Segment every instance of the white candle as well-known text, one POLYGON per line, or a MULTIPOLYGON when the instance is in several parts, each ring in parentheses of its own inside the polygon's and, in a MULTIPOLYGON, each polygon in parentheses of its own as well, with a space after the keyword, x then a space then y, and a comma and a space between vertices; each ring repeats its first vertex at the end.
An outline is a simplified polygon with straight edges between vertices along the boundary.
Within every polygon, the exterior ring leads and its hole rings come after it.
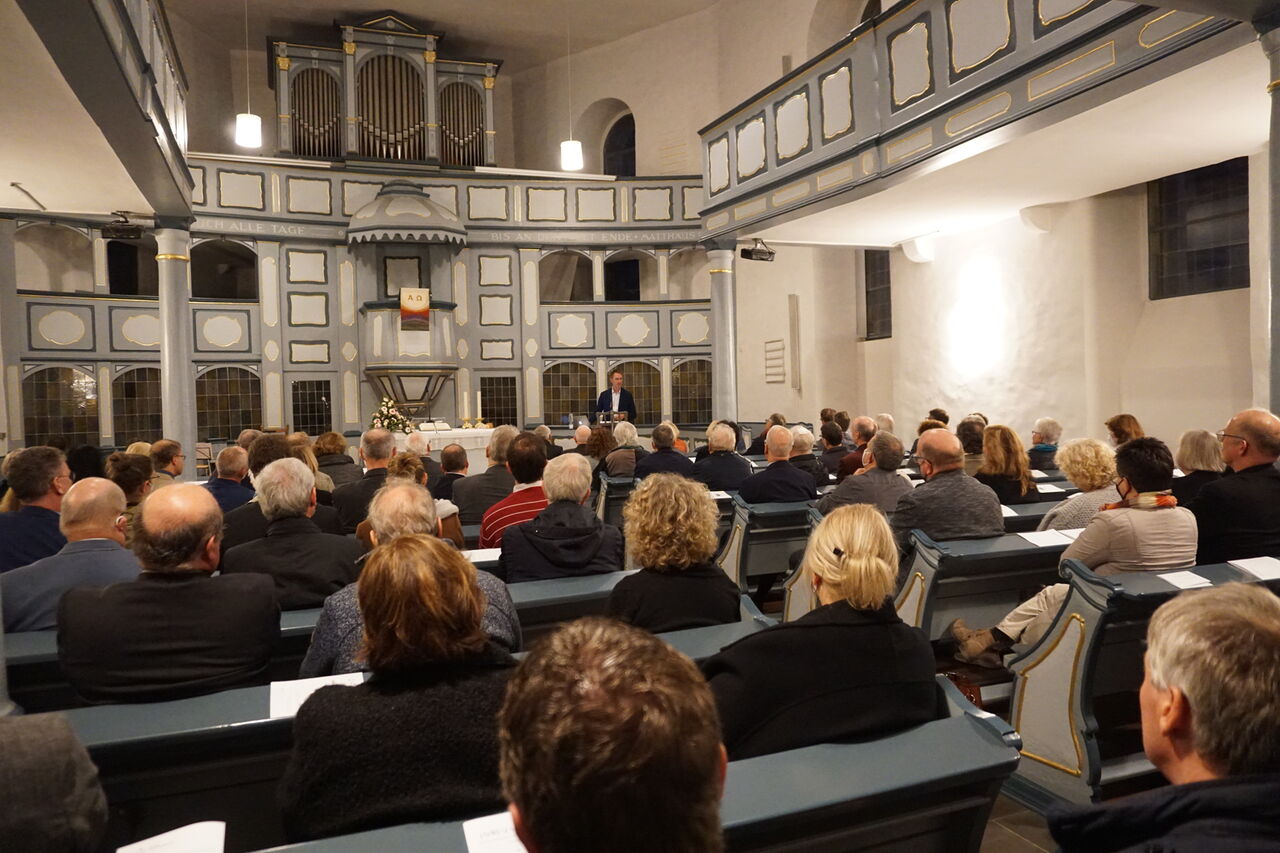
POLYGON ((481 392, 477 389, 476 396, 476 419, 479 420, 481 419, 481 392))

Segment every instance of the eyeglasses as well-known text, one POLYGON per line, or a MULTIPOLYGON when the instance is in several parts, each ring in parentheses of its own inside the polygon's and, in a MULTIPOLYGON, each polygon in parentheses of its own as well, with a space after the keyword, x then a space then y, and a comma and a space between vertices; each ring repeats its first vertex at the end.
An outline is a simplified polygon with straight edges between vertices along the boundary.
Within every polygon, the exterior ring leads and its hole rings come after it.
POLYGON ((1242 436, 1228 433, 1225 431, 1218 431, 1215 435, 1220 442, 1227 438, 1232 438, 1241 441, 1246 442, 1249 440, 1242 436))

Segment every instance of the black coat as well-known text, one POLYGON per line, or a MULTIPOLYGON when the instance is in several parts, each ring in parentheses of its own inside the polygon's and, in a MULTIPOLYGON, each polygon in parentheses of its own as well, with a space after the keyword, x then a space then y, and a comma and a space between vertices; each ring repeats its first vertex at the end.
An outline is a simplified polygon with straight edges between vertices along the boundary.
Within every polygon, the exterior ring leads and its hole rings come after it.
POLYGON ((358 579, 357 561, 364 553, 363 545, 354 538, 323 533, 309 517, 279 519, 270 523, 265 538, 234 547, 223 556, 221 570, 223 574, 254 572, 269 575, 274 582, 279 605, 283 610, 321 607, 328 596, 358 579))
POLYGON ((1221 479, 1222 474, 1215 471, 1193 471, 1181 477, 1175 477, 1172 482, 1172 492, 1180 506, 1186 506, 1197 496, 1204 485, 1221 479))
POLYGON ((634 474, 637 479, 642 479, 650 474, 661 473, 672 473, 691 478, 695 464, 684 454, 673 448, 667 448, 649 453, 636 461, 634 474))
POLYGON ((749 461, 733 451, 724 450, 707 454, 694 463, 692 478, 706 484, 709 490, 737 491, 745 480, 752 475, 753 469, 749 461))
POLYGON ((604 523, 585 507, 571 501, 562 500, 551 503, 531 521, 509 527, 503 532, 501 553, 495 575, 510 583, 620 571, 623 567, 625 554, 621 531, 614 525, 604 523))
POLYGON ((1039 493, 1034 481, 1024 495, 1021 491, 1021 482, 1009 476, 977 473, 973 478, 992 489, 1002 505, 1010 505, 1035 502, 1039 499, 1039 493))
POLYGON ((429 665, 399 673, 377 673, 362 686, 324 686, 309 697, 295 716, 293 752, 278 794, 289 839, 294 840, 316 838, 411 822, 457 820, 497 812, 504 807, 498 776, 497 716, 514 661, 507 653, 490 644, 483 652, 462 661, 429 665))
POLYGON ((1158 788, 1102 804, 1051 809, 1047 817, 1050 831, 1064 853, 1219 853, 1224 850, 1233 853, 1272 853, 1280 847, 1280 774, 1270 773, 1237 777, 1158 788))
MULTIPOLYGON (((629 421, 633 424, 637 422, 637 410, 632 393, 626 388, 620 389, 618 411, 627 413, 629 421)), ((597 413, 606 412, 611 412, 613 407, 612 400, 612 389, 607 389, 598 396, 596 407, 596 411, 593 415, 593 420, 598 420, 597 413)))
POLYGON ((811 500, 816 497, 814 478, 809 474, 795 467, 785 460, 780 460, 772 463, 766 468, 746 479, 739 488, 739 495, 746 503, 791 502, 811 500))
POLYGON ((367 517, 369 505, 374 495, 386 482, 388 472, 385 467, 367 470, 360 480, 335 488, 333 495, 333 506, 338 512, 343 534, 353 534, 360 523, 367 517))
POLYGON ((663 571, 645 569, 618 582, 612 591, 606 607, 606 614, 632 625, 657 633, 735 622, 740 618, 740 590, 717 565, 709 562, 682 569, 663 571))
POLYGON ((548 460, 554 459, 563 453, 564 449, 552 441, 543 439, 546 445, 546 456, 548 460))
POLYGON ((812 453, 791 457, 788 461, 794 467, 809 474, 813 479, 815 491, 827 485, 831 482, 826 466, 812 453))
POLYGON ((361 467, 354 462, 351 457, 345 454, 324 454, 317 456, 317 463, 320 471, 329 475, 335 485, 335 489, 345 484, 357 481, 364 475, 361 467))
POLYGON ((443 471, 440 463, 428 455, 419 457, 427 477, 426 486, 428 490, 438 482, 443 475, 443 471))
POLYGON ((901 622, 889 600, 878 611, 860 611, 843 601, 820 607, 793 622, 781 624, 740 640, 705 662, 703 668, 719 708, 723 738, 731 760, 853 738, 877 736, 938 718, 934 655, 926 634, 901 622))
POLYGON ((511 493, 515 483, 514 477, 504 464, 489 465, 485 472, 455 481, 453 485, 453 501, 459 508, 460 524, 465 525, 481 524, 485 513, 488 509, 511 493))
POLYGON ((1205 564, 1258 556, 1280 556, 1280 472, 1271 463, 1251 467, 1202 486, 1198 494, 1187 506, 1196 517, 1198 528, 1197 564, 1205 564))
POLYGON ((58 646, 61 666, 78 694, 91 702, 148 702, 183 698, 266 682, 268 664, 279 633, 280 614, 271 578, 256 574, 213 577, 199 570, 168 572, 145 572, 136 580, 98 588, 72 588, 61 598, 58 614, 58 646))
POLYGON ((464 474, 456 472, 450 472, 448 473, 442 473, 440 479, 431 485, 430 490, 433 497, 438 500, 453 500, 453 486, 455 482, 464 478, 464 474))
MULTIPOLYGON (((263 514, 259 503, 252 501, 224 515, 224 533, 221 545, 222 554, 239 545, 265 537, 267 532, 268 522, 263 514)), ((311 519, 322 532, 340 535, 342 530, 337 510, 330 506, 318 505, 311 519)))

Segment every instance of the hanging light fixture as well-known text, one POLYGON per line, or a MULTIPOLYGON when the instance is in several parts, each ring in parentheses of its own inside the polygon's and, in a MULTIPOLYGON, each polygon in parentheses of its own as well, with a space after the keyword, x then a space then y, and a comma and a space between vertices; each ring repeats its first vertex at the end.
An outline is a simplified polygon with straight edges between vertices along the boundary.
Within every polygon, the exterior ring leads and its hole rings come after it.
POLYGON ((262 144, 262 129, 260 116, 252 113, 251 102, 248 9, 248 0, 244 1, 244 38, 246 93, 246 112, 237 114, 235 128, 235 141, 236 145, 243 148, 258 149, 262 144))
POLYGON ((568 109, 568 120, 569 138, 560 143, 561 167, 562 171, 581 171, 584 166, 583 149, 580 141, 574 139, 572 127, 573 114, 572 77, 571 14, 566 14, 566 43, 568 109))

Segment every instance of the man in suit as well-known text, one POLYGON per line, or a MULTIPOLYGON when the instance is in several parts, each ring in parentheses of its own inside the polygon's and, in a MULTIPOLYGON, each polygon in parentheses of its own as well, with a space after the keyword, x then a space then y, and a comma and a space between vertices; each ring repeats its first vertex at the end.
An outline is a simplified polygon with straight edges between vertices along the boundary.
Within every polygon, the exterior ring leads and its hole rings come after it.
POLYGON ((56 553, 67 543, 59 527, 59 514, 63 498, 72 483, 70 469, 61 451, 51 447, 31 447, 10 453, 5 460, 3 471, 20 507, 16 512, 0 513, 0 573, 21 567, 56 553))
POLYGON ((815 481, 812 475, 790 464, 790 456, 793 444, 792 431, 785 426, 775 424, 767 432, 764 447, 768 467, 746 479, 739 488, 739 495, 746 503, 791 502, 812 500, 816 495, 815 481))
POLYGON ((58 609, 58 644, 60 664, 78 695, 91 702, 148 702, 182 698, 265 682, 272 652, 279 635, 279 612, 271 578, 254 573, 213 577, 220 560, 221 513, 209 492, 196 484, 176 484, 153 493, 144 503, 133 532, 133 549, 144 569, 137 580, 99 588, 76 587, 63 595, 58 609))
POLYGON ((938 428, 925 431, 918 440, 918 463, 926 482, 903 494, 895 508, 892 523, 899 546, 904 552, 908 549, 910 530, 919 528, 932 539, 939 540, 996 537, 1004 534, 1004 526, 999 501, 993 490, 964 473, 964 452, 958 438, 946 429, 938 428))
POLYGON ((635 479, 641 479, 653 473, 672 473, 691 478, 695 464, 683 453, 675 449, 675 434, 669 426, 663 424, 654 428, 651 437, 652 452, 639 459, 635 465, 635 479))
POLYGON ((843 434, 838 425, 833 421, 827 421, 820 426, 820 436, 823 446, 823 450, 820 459, 829 474, 834 475, 838 473, 840 461, 851 451, 845 446, 843 434))
POLYGON ((44 713, 0 718, 0 833, 7 851, 82 851, 98 849, 108 820, 107 800, 100 784, 96 767, 65 716, 60 714, 44 713))
POLYGON ((1280 472, 1274 467, 1280 455, 1280 419, 1270 412, 1259 410, 1246 410, 1235 415, 1219 435, 1223 460, 1234 473, 1204 485, 1187 506, 1196 517, 1198 528, 1197 563, 1204 564, 1260 556, 1280 556, 1280 472))
POLYGON ((215 476, 203 485, 215 498, 224 514, 238 508, 254 498, 254 490, 241 484, 248 475, 248 452, 237 445, 232 445, 225 448, 218 454, 215 465, 215 476))
POLYGON ((270 576, 274 581, 278 602, 282 610, 320 607, 327 596, 354 581, 358 575, 357 561, 363 553, 363 546, 354 538, 323 533, 311 519, 317 506, 314 476, 304 463, 294 457, 275 461, 264 468, 256 478, 258 499, 268 523, 266 537, 230 549, 222 559, 222 573, 257 572, 270 576))
POLYGON ((111 481, 101 478, 86 478, 76 482, 63 498, 59 525, 68 542, 58 553, 0 576, 0 602, 3 606, 4 632, 46 630, 56 628, 58 600, 66 590, 78 586, 102 586, 136 579, 141 569, 134 554, 124 547, 127 520, 124 514, 126 500, 123 491, 111 481))
POLYGON ((508 449, 511 442, 519 433, 514 426, 503 425, 494 429, 485 452, 489 465, 485 472, 456 481, 453 486, 453 501, 459 508, 459 523, 463 525, 481 524, 486 510, 510 494, 516 480, 506 466, 508 449))
POLYGON ((427 477, 426 487, 429 489, 436 484, 443 475, 442 465, 431 457, 432 446, 426 435, 420 431, 410 432, 406 441, 406 449, 411 453, 418 455, 421 461, 427 477))
POLYGON ((783 413, 775 413, 769 415, 763 425, 761 432, 755 436, 745 452, 744 456, 759 456, 765 454, 765 446, 767 435, 771 428, 776 425, 786 426, 787 421, 783 413))
POLYGON ((465 449, 456 443, 447 445, 441 452, 441 464, 442 474, 437 482, 431 486, 430 491, 433 497, 440 500, 453 500, 453 487, 456 481, 463 479, 467 474, 469 466, 468 456, 465 449))
POLYGON ((587 449, 591 434, 591 427, 586 425, 580 425, 575 430, 574 435, 575 447, 566 452, 583 454, 584 455, 589 454, 587 449))
POLYGON ((563 453, 565 450, 555 443, 552 438, 552 434, 550 428, 544 424, 540 424, 532 431, 541 438, 542 438, 546 445, 546 454, 548 461, 555 458, 563 453))
POLYGON ((353 534, 359 525, 366 517, 369 503, 374 493, 385 483, 387 476, 387 467, 396 450, 394 437, 389 431, 382 429, 371 429, 362 433, 359 454, 366 471, 361 479, 336 488, 333 493, 333 506, 338 512, 343 534, 353 534))
POLYGON ((793 466, 809 474, 813 478, 815 489, 821 488, 829 484, 829 475, 826 468, 813 452, 814 438, 812 432, 802 425, 797 425, 791 428, 793 439, 793 444, 789 461, 793 466))
POLYGON ((875 421, 867 416, 860 416, 852 420, 850 428, 853 436, 853 442, 848 454, 841 458, 836 473, 838 482, 867 466, 863 459, 863 454, 872 437, 876 434, 877 428, 875 421))
POLYGON ((745 480, 752 475, 752 468, 750 463, 734 451, 736 436, 733 428, 724 423, 718 423, 713 426, 708 435, 708 454, 695 462, 691 478, 706 484, 709 490, 737 491, 745 480))
POLYGON ((633 396, 629 390, 623 388, 623 372, 616 368, 609 373, 610 388, 602 392, 598 398, 596 410, 598 423, 606 421, 598 416, 602 413, 625 413, 626 419, 633 423, 637 421, 637 412, 633 396))
POLYGON ((911 491, 911 483, 897 472, 903 452, 902 441, 890 433, 878 431, 866 447, 863 454, 864 467, 845 479, 833 490, 819 499, 818 508, 824 515, 843 505, 862 503, 873 504, 886 513, 893 512, 902 496, 911 491))
POLYGON ((180 443, 176 441, 163 438, 151 445, 150 456, 153 468, 153 474, 151 480, 153 490, 175 483, 184 471, 186 456, 180 443))
MULTIPOLYGON (((225 515, 223 537, 221 547, 222 554, 238 545, 266 536, 268 523, 256 498, 225 515)), ((290 458, 291 454, 287 438, 279 434, 264 434, 255 439, 249 450, 248 465, 252 476, 256 476, 269 464, 279 459, 290 458)), ((324 533, 341 534, 343 530, 335 507, 319 505, 311 518, 324 533)))
POLYGON ((517 434, 508 447, 506 467, 513 477, 514 484, 510 493, 490 507, 483 515, 478 547, 484 549, 501 547, 503 533, 506 528, 532 520, 547 507, 548 502, 542 484, 542 475, 547 463, 543 440, 531 432, 517 434))

